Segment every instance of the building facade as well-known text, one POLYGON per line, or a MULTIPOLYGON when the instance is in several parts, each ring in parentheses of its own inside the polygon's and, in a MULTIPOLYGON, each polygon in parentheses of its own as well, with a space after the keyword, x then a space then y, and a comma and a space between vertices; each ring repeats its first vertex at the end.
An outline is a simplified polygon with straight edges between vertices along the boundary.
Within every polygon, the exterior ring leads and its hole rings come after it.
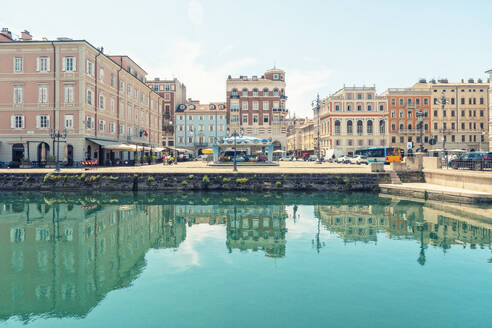
POLYGON ((175 111, 178 105, 186 103, 186 86, 176 78, 172 80, 161 80, 156 78, 152 81, 147 81, 147 84, 157 93, 162 97, 162 146, 166 147, 170 147, 174 146, 174 139, 175 111))
POLYGON ((186 103, 186 105, 180 104, 176 110, 176 147, 191 150, 197 155, 201 154, 201 151, 206 148, 211 148, 215 141, 226 137, 227 131, 227 112, 225 104, 221 102, 217 103, 204 104, 200 104, 196 101, 186 103))
POLYGON ((109 161, 132 159, 134 152, 110 150, 111 146, 124 143, 145 149, 156 149, 160 146, 162 137, 161 116, 161 97, 145 84, 145 71, 127 56, 111 56, 104 53, 102 48, 98 49, 85 40, 73 40, 65 38, 49 41, 34 41, 26 31, 20 40, 9 39, 10 32, 4 28, 0 42, 0 149, 0 161, 8 162, 25 159, 42 162, 55 155, 55 141, 49 136, 52 130, 66 131, 66 143, 60 143, 60 160, 69 165, 88 159, 97 159, 101 165, 109 161))
POLYGON ((492 70, 489 70, 485 73, 489 74, 489 80, 488 78, 489 86, 489 152, 491 148, 492 150, 492 70))
POLYGON ((315 130, 315 144, 317 148, 317 137, 319 128, 321 154, 325 156, 329 149, 335 149, 342 150, 344 154, 354 154, 357 149, 379 146, 384 146, 388 145, 389 135, 388 136, 387 100, 385 96, 376 96, 376 87, 366 87, 345 87, 326 98, 321 101, 318 121, 318 113, 316 108, 313 108, 315 130))
POLYGON ((400 148, 407 152, 415 152, 419 149, 421 141, 421 134, 424 149, 429 149, 430 141, 432 137, 431 114, 431 96, 429 90, 408 88, 390 88, 383 94, 387 99, 390 142, 391 146, 400 148), (418 117, 417 113, 422 116, 418 117))
POLYGON ((489 83, 484 83, 480 80, 476 81, 470 78, 467 82, 451 83, 444 79, 437 82, 431 81, 427 83, 423 80, 413 86, 413 89, 425 90, 430 94, 431 100, 431 129, 433 137, 437 142, 435 148, 442 148, 444 138, 446 150, 458 149, 468 151, 488 151, 489 147, 489 94, 489 83), (443 110, 441 98, 444 94, 446 101, 443 110))
POLYGON ((229 126, 232 130, 238 130, 242 127, 245 135, 264 139, 272 139, 275 149, 285 149, 286 145, 287 129, 287 125, 285 121, 288 111, 286 107, 287 96, 285 94, 285 71, 275 68, 267 71, 262 77, 254 76, 250 77, 244 76, 237 78, 233 78, 229 76, 226 82, 226 103, 228 111, 227 118, 229 126))

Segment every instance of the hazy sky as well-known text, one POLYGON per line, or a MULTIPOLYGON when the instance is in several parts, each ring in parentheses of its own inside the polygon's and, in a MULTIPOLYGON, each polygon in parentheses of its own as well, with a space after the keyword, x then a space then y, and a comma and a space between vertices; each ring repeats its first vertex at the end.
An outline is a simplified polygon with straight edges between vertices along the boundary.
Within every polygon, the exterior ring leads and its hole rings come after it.
POLYGON ((148 78, 178 78, 187 85, 188 96, 203 102, 223 101, 225 97, 225 82, 228 75, 259 75, 274 65, 286 71, 288 108, 299 116, 311 115, 310 104, 318 91, 324 97, 346 85, 376 85, 379 94, 389 87, 407 87, 422 77, 429 78, 447 77, 451 81, 469 77, 486 79, 485 71, 492 68, 492 0, 444 1, 391 0, 385 1, 325 1, 256 0, 240 1, 228 0, 94 1, 88 0, 81 2, 24 0, 21 6, 18 1, 2 1, 0 16, 0 27, 8 27, 15 35, 27 28, 37 40, 42 37, 53 38, 63 36, 75 39, 85 39, 96 46, 103 46, 107 54, 127 54, 149 73, 148 78))

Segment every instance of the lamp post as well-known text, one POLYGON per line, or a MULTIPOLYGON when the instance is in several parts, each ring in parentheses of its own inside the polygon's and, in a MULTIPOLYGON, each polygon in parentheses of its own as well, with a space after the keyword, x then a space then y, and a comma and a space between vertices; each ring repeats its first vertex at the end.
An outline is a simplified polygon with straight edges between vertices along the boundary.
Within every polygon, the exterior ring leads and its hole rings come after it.
POLYGON ((443 156, 441 156, 445 159, 446 163, 446 168, 448 165, 446 147, 446 130, 445 126, 444 117, 445 106, 447 103, 447 99, 445 96, 444 89, 441 94, 440 101, 442 111, 441 116, 442 114, 442 127, 441 131, 442 135, 442 146, 443 156))
POLYGON ((236 138, 239 136, 242 137, 244 132, 242 127, 238 132, 236 129, 232 130, 232 132, 230 128, 227 128, 227 133, 228 137, 234 137, 234 149, 233 168, 233 172, 237 172, 237 166, 236 159, 237 153, 236 155, 237 142, 236 138))
POLYGON ((312 110, 316 109, 317 119, 317 153, 318 151, 317 160, 316 164, 321 164, 320 147, 320 101, 319 94, 318 92, 316 100, 312 102, 313 108, 314 106, 316 107, 312 110))
POLYGON ((294 113, 293 130, 294 135, 293 140, 294 138, 293 151, 293 156, 295 159, 296 155, 296 120, 295 113, 294 113))
POLYGON ((59 139, 66 139, 67 135, 67 132, 65 128, 61 131, 58 129, 50 129, 50 136, 53 140, 54 143, 56 143, 56 149, 57 153, 56 158, 56 167, 55 169, 57 172, 60 171, 59 157, 60 143, 61 142, 66 142, 59 139))
POLYGON ((424 152, 423 139, 423 121, 425 114, 421 109, 417 112, 416 111, 416 115, 418 119, 419 123, 420 141, 420 150, 418 150, 422 153, 424 152))

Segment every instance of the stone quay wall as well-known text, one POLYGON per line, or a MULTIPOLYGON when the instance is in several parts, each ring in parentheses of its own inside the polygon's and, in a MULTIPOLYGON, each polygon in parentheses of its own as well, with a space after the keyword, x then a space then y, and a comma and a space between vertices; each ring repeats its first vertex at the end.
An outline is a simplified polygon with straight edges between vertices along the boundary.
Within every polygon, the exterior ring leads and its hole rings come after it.
POLYGON ((391 183, 390 173, 360 173, 286 174, 218 173, 183 174, 155 173, 50 173, 0 173, 0 190, 17 191, 36 191, 40 190, 63 191, 89 191, 93 190, 114 191, 141 191, 164 190, 174 191, 189 190, 238 190, 261 191, 275 190, 330 191, 379 191, 379 183, 391 183))

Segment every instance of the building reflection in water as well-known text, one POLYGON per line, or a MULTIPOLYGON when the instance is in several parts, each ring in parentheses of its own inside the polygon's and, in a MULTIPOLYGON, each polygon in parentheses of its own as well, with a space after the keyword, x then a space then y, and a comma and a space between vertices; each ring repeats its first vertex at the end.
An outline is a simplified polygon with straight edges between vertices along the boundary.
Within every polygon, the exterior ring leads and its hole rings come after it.
MULTIPOLYGON (((327 230, 337 234, 344 242, 377 242, 380 233, 392 239, 416 240, 420 243, 416 250, 416 260, 422 265, 426 263, 425 252, 427 245, 437 246, 445 251, 453 245, 469 245, 473 247, 490 247, 492 223, 480 219, 480 215, 448 210, 418 203, 378 198, 355 202, 347 198, 331 198, 323 195, 302 197, 294 196, 277 197, 267 201, 243 198, 224 198, 216 193, 208 198, 199 195, 182 201, 160 197, 120 198, 104 201, 99 197, 60 201, 59 196, 51 198, 0 197, 0 258, 3 262, 0 269, 0 321, 16 316, 26 321, 37 315, 53 317, 84 317, 112 290, 130 286, 145 267, 145 253, 152 248, 177 248, 187 237, 187 228, 196 224, 223 225, 226 231, 225 246, 230 252, 247 250, 263 252, 266 256, 276 258, 286 256, 287 214, 286 205, 292 206, 294 202, 313 207, 318 229, 312 243, 317 252, 324 244, 320 238, 320 231, 327 230)), ((293 207, 293 225, 297 214, 298 205, 293 207)))

